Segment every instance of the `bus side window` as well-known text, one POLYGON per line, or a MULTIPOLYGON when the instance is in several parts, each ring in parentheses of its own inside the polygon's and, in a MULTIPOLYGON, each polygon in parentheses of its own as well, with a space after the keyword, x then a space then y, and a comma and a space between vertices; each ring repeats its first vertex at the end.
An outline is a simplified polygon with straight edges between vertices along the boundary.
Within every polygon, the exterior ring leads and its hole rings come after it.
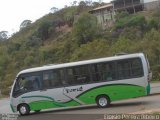
POLYGON ((72 68, 66 68, 66 75, 68 84, 71 85, 75 84, 75 82, 74 69, 72 68))
POLYGON ((61 77, 60 72, 59 70, 53 70, 51 76, 52 87, 54 88, 57 87, 61 87, 62 85, 61 77))
POLYGON ((131 59, 123 60, 122 62, 122 60, 117 62, 117 69, 118 79, 126 79, 138 77, 143 76, 143 70, 141 60, 138 58, 133 58, 131 59))
POLYGON ((118 78, 119 79, 127 79, 131 77, 131 68, 130 61, 128 60, 124 60, 122 61, 123 60, 117 62, 117 68, 118 72, 117 70, 118 78))
POLYGON ((133 63, 131 63, 132 69, 132 77, 138 77, 143 76, 143 69, 141 61, 139 58, 135 58, 137 59, 133 59, 131 62, 133 63))
POLYGON ((108 63, 103 63, 102 65, 103 79, 105 81, 110 81, 115 80, 115 75, 116 77, 115 72, 115 66, 114 62, 106 62, 108 63))
POLYGON ((88 65, 84 65, 82 66, 78 66, 74 68, 75 71, 74 75, 76 79, 76 81, 75 79, 76 84, 80 84, 89 83, 90 81, 90 77, 88 65))
POLYGON ((62 86, 61 78, 60 75, 60 71, 58 70, 51 70, 49 71, 45 71, 43 74, 43 84, 44 88, 54 88, 62 86))
POLYGON ((50 71, 46 71, 44 72, 43 73, 43 88, 46 89, 51 87, 51 83, 50 76, 51 72, 50 71))
POLYGON ((58 71, 56 72, 57 76, 57 80, 56 78, 57 83, 59 83, 59 86, 62 86, 60 87, 68 85, 68 81, 67 83, 65 76, 66 78, 64 69, 59 69, 55 71, 58 71))
POLYGON ((40 76, 36 75, 30 75, 25 77, 26 82, 25 85, 25 89, 28 91, 32 91, 39 90, 41 87, 40 80, 40 76))
POLYGON ((67 80, 66 80, 69 85, 75 85, 79 84, 88 83, 90 79, 89 77, 88 70, 87 66, 78 66, 76 67, 66 68, 66 74, 67 80))
POLYGON ((40 81, 39 77, 35 77, 33 81, 33 90, 39 90, 40 88, 40 81))
POLYGON ((101 67, 97 64, 91 64, 90 67, 91 74, 92 78, 92 80, 96 82, 97 80, 97 82, 100 81, 101 81, 101 72, 99 71, 99 67, 101 67))

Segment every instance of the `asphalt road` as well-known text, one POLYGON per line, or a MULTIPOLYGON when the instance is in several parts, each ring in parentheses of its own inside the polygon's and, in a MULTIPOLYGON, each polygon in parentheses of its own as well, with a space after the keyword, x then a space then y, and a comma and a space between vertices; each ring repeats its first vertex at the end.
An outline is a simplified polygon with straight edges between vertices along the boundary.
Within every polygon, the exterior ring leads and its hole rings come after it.
POLYGON ((133 99, 116 102, 113 102, 110 107, 106 108, 99 108, 96 106, 86 107, 76 108, 61 110, 57 110, 43 111, 40 113, 31 113, 31 115, 27 116, 21 116, 17 119, 20 120, 36 120, 34 119, 41 120, 102 120, 104 119, 104 115, 111 114, 129 114, 134 113, 140 111, 154 109, 160 108, 160 95, 152 95, 154 96, 150 96, 133 99))
MULTIPOLYGON (((39 112, 41 113, 31 113, 31 115, 27 116, 20 116, 19 115, 18 120, 36 120, 34 119, 41 120, 103 120, 106 114, 114 114, 129 113, 133 113, 139 111, 147 110, 151 109, 155 109, 160 108, 160 94, 155 94, 157 95, 154 95, 143 97, 132 99, 115 102, 112 103, 110 107, 106 108, 99 108, 96 106, 80 107, 64 109, 55 109, 39 112)), ((9 99, 4 99, 0 100, 0 113, 12 113, 9 106, 9 99)), ((152 84, 151 85, 151 94, 160 93, 160 83, 154 83, 152 84)))
POLYGON ((158 83, 151 83, 151 94, 160 93, 160 82, 158 83))

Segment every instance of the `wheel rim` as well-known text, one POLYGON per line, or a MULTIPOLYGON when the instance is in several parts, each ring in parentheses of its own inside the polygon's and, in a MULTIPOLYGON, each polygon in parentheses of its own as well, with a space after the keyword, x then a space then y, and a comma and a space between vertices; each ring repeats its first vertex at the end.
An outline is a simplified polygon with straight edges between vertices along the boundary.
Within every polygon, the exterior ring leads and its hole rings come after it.
POLYGON ((99 105, 103 107, 107 105, 108 103, 107 99, 104 97, 103 97, 99 99, 99 105))
POLYGON ((25 106, 21 106, 20 109, 21 114, 26 114, 27 111, 25 106))

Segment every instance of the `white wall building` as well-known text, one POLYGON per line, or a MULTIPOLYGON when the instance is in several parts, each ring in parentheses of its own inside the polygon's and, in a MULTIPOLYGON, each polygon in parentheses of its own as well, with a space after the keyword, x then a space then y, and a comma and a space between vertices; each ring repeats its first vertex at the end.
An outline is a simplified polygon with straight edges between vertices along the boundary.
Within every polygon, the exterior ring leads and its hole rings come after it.
POLYGON ((152 10, 157 8, 160 7, 160 0, 142 0, 144 4, 144 10, 152 10))

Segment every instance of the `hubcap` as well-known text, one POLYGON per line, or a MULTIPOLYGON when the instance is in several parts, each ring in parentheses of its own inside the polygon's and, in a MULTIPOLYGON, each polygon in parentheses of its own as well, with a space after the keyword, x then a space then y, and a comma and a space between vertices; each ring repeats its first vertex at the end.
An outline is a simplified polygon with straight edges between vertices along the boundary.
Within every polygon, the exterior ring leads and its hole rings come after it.
POLYGON ((21 108, 20 106, 20 111, 22 114, 26 114, 26 110, 27 112, 26 107, 22 106, 21 108))
POLYGON ((100 106, 104 107, 105 106, 107 105, 107 99, 103 97, 99 99, 99 102, 100 106))

